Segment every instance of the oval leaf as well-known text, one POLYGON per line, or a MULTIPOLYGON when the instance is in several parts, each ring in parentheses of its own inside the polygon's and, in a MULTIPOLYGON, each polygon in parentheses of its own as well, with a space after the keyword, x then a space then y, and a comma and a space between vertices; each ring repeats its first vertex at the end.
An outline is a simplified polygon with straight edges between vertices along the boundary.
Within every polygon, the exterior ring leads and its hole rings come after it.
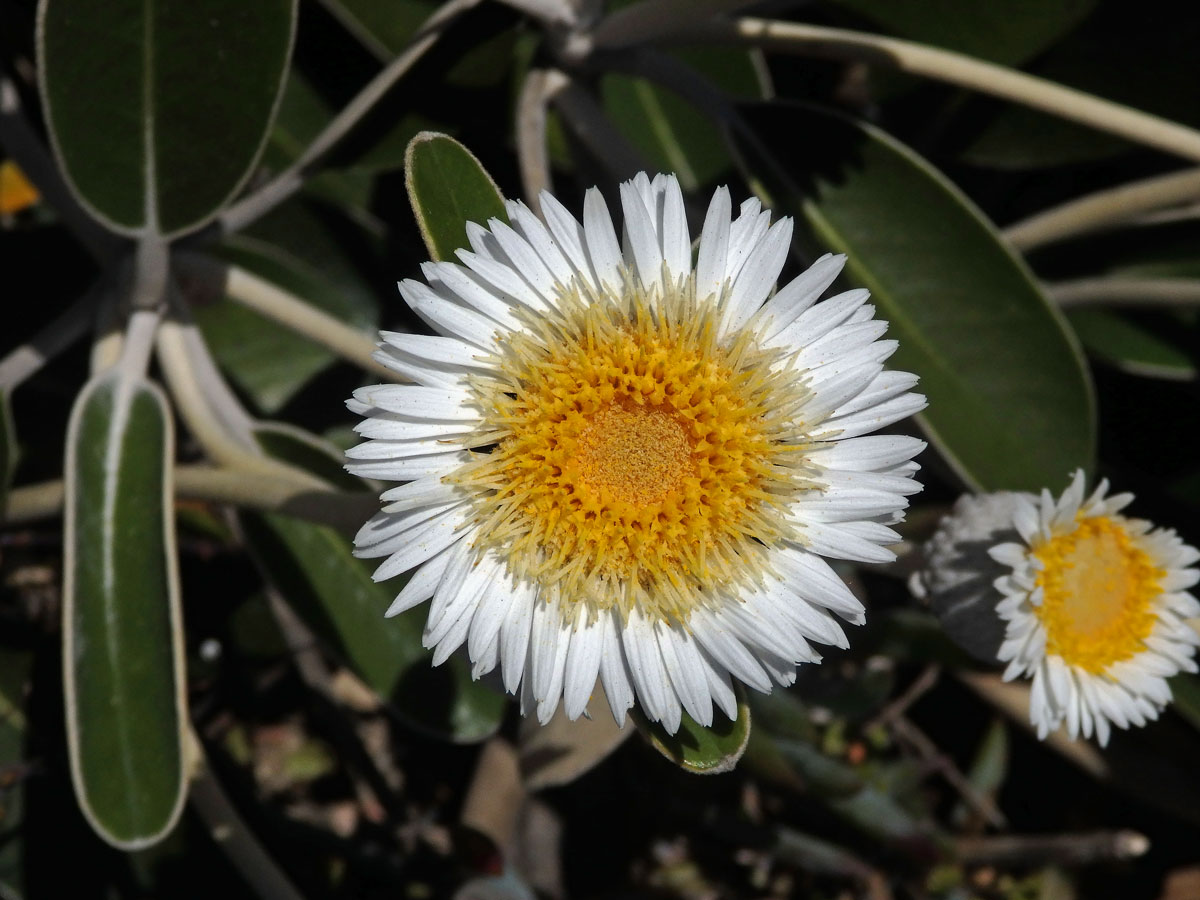
POLYGON ((184 655, 174 538, 172 462, 173 432, 166 401, 157 387, 143 380, 127 381, 115 372, 95 377, 82 391, 72 412, 67 438, 63 636, 64 679, 71 772, 78 802, 91 826, 106 841, 125 850, 153 845, 171 829, 179 816, 186 790, 183 730, 187 723, 184 692, 184 655))
POLYGON ((781 199, 793 203, 824 246, 848 254, 847 272, 851 280, 867 287, 900 346, 888 365, 918 374, 930 406, 919 418, 929 438, 968 485, 977 490, 1037 490, 1077 467, 1091 468, 1094 456, 1095 420, 1093 388, 1080 351, 1061 314, 1044 297, 1024 263, 1003 243, 990 221, 951 183, 917 154, 874 127, 810 108, 772 106, 752 112, 752 123, 764 134, 783 128, 788 140, 767 140, 765 145, 790 147, 786 172, 810 172, 812 180, 801 193, 788 181, 781 199), (797 130, 813 139, 794 141, 797 130))
POLYGON ((737 720, 731 720, 719 712, 714 715, 713 725, 707 728, 696 723, 685 711, 682 715, 680 727, 674 735, 670 734, 659 724, 648 721, 636 706, 630 713, 635 724, 649 743, 665 757, 687 771, 697 774, 720 774, 733 770, 745 751, 751 732, 751 711, 744 699, 739 695, 737 720))
POLYGON ((153 0, 117 0, 108 4, 85 0, 42 0, 39 10, 39 78, 52 143, 66 177, 82 203, 107 226, 122 233, 172 235, 199 227, 223 206, 243 184, 263 146, 289 63, 295 24, 296 0, 265 0, 249 4, 238 0, 196 0, 184 3, 158 3, 153 0))
POLYGON ((497 186, 475 156, 460 143, 447 135, 431 132, 421 132, 408 144, 405 162, 406 187, 415 218, 432 260, 454 259, 454 250, 468 246, 464 223, 473 222, 483 225, 493 216, 507 222, 503 198, 497 186))

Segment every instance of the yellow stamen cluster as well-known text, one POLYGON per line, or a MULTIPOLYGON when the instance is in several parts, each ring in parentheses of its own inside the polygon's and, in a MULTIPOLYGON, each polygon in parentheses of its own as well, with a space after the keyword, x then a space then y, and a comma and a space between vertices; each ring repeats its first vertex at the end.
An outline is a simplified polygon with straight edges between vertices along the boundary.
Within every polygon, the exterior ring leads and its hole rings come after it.
POLYGON ((683 621, 700 602, 734 592, 765 571, 765 547, 794 535, 783 514, 798 491, 813 489, 812 467, 805 462, 805 434, 797 412, 809 393, 784 352, 760 349, 753 331, 718 340, 718 309, 713 297, 697 302, 690 282, 649 294, 630 278, 619 296, 564 291, 558 312, 526 317, 525 328, 502 339, 503 352, 492 361, 497 375, 473 382, 486 422, 471 444, 491 447, 452 478, 476 493, 477 544, 501 549, 513 574, 538 580, 546 593, 568 603, 586 603, 593 612, 617 606, 627 614, 635 605, 652 618, 683 621))
POLYGON ((1046 651, 1093 674, 1101 674, 1111 665, 1140 653, 1156 622, 1154 602, 1161 592, 1160 583, 1166 572, 1156 566, 1148 554, 1137 545, 1120 520, 1102 516, 1080 518, 1074 531, 1054 537, 1033 551, 1043 568, 1036 573, 1036 583, 1044 590, 1044 601, 1035 610, 1047 633, 1046 651))

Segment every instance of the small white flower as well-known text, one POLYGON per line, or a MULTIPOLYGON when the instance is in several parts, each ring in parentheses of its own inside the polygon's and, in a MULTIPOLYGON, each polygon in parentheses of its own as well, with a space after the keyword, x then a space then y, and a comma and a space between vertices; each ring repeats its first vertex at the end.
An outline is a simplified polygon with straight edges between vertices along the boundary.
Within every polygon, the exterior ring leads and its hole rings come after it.
POLYGON ((1039 498, 1017 494, 1012 523, 1020 539, 992 547, 991 557, 1012 571, 996 579, 995 586, 1002 595, 996 611, 1006 623, 1005 639, 997 655, 1009 664, 1003 677, 1033 676, 1030 717, 1041 739, 1064 722, 1071 737, 1095 735, 1102 746, 1108 742, 1112 724, 1124 728, 1153 720, 1172 698, 1166 679, 1180 671, 1197 672, 1194 652, 1200 638, 1185 620, 1200 615, 1200 604, 1186 591, 1200 579, 1193 566, 1200 554, 1170 530, 1153 528, 1149 522, 1119 515, 1133 499, 1131 493, 1108 497, 1106 480, 1085 500, 1083 472, 1077 471, 1065 493, 1057 500, 1045 489, 1039 498))
POLYGON ((545 723, 562 699, 569 717, 581 715, 599 676, 618 722, 637 699, 648 717, 674 733, 683 713, 708 726, 715 704, 731 717, 737 714, 731 676, 761 691, 794 681, 796 664, 820 660, 810 642, 847 646, 838 617, 861 624, 864 609, 823 558, 887 562, 907 495, 919 490, 912 458, 924 445, 910 436, 863 436, 923 408, 913 375, 882 368, 894 349, 861 289, 815 303, 843 267, 844 257, 827 256, 772 296, 790 245, 791 220, 776 221, 752 198, 732 217, 728 190, 718 189, 705 218, 695 265, 682 196, 675 177, 642 175, 622 185, 623 243, 598 189, 587 191, 582 224, 548 193, 541 196, 544 223, 520 202, 506 205, 510 221, 467 226, 471 250, 422 267, 426 280, 401 282, 403 298, 440 336, 385 333, 377 359, 415 384, 363 387, 349 404, 367 441, 350 451, 352 473, 406 483, 382 494, 385 506, 356 536, 358 555, 384 558, 377 580, 411 572, 389 615, 432 599, 424 639, 438 665, 465 642, 477 676, 500 666, 505 686, 545 723))

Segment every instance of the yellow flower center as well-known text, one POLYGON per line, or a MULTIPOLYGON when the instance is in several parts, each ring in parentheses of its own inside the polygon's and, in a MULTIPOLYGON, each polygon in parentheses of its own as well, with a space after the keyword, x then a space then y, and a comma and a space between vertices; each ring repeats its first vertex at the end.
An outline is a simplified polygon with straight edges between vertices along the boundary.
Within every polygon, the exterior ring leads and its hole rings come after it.
POLYGON ((695 471, 691 460, 692 446, 685 429, 676 419, 671 408, 640 406, 624 401, 611 403, 599 410, 583 428, 577 438, 578 456, 574 462, 578 472, 577 487, 608 505, 620 503, 640 508, 659 503, 680 487, 685 477, 695 471))
POLYGON ((1122 522, 1105 516, 1081 518, 1073 532, 1055 537, 1033 551, 1044 567, 1036 576, 1036 583, 1044 589, 1044 601, 1034 610, 1047 631, 1047 652, 1061 657, 1065 662, 1095 674, 1102 673, 1111 665, 1140 653, 1156 621, 1154 602, 1161 592, 1160 583, 1165 574, 1129 535, 1122 522))
POLYGON ((471 382, 486 421, 469 445, 491 449, 451 477, 476 493, 476 546, 501 549, 513 574, 540 581, 545 596, 602 610, 617 605, 627 614, 636 604, 646 615, 683 622, 698 604, 729 595, 762 576, 767 546, 796 536, 784 513, 798 491, 814 489, 803 424, 796 414, 809 393, 785 352, 761 349, 749 330, 719 341, 715 300, 696 301, 690 282, 650 296, 630 278, 620 296, 563 291, 559 313, 525 317, 525 328, 502 338, 503 351, 491 361, 498 375, 471 382))

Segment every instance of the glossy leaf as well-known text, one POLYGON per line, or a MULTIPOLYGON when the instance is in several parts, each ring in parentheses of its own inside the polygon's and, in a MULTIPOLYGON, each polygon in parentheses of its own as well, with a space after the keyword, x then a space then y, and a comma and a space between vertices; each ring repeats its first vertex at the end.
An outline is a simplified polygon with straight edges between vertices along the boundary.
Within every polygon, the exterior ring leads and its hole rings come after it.
POLYGON ((248 542, 262 566, 296 612, 351 665, 354 670, 409 724, 436 736, 464 744, 483 740, 497 729, 507 704, 504 696, 470 679, 470 666, 462 655, 455 655, 438 668, 431 666, 431 654, 420 646, 427 609, 422 606, 387 620, 382 616, 404 581, 374 582, 370 577, 375 565, 352 557, 349 540, 334 529, 275 514, 257 515, 243 514, 241 518, 248 542))
POLYGON ((1095 5, 1095 0, 833 0, 836 5, 850 10, 871 20, 897 36, 946 48, 991 61, 1009 65, 1017 65, 1035 56, 1059 39, 1087 16, 1095 5))
POLYGON ((1190 380, 1196 376, 1197 368, 1192 356, 1176 343, 1115 311, 1098 309, 1072 309, 1067 312, 1067 317, 1073 329, 1088 352, 1124 371, 1141 376, 1174 380, 1190 380))
POLYGON ((71 770, 78 803, 93 829, 110 844, 132 850, 154 844, 172 828, 180 813, 186 789, 183 731, 187 722, 184 695, 183 638, 175 557, 172 491, 173 430, 165 397, 154 385, 113 372, 93 378, 80 395, 72 412, 67 441, 63 634, 64 681, 71 770))
POLYGON ((474 222, 485 226, 491 216, 507 221, 501 193, 495 183, 473 154, 457 141, 443 134, 425 131, 413 139, 408 146, 405 165, 408 196, 420 231, 432 260, 454 259, 454 250, 467 246, 465 222, 474 222))
POLYGON ((1093 389, 1079 349, 1061 314, 1047 302, 1024 263, 999 237, 993 225, 953 184, 913 151, 871 126, 810 108, 772 107, 752 112, 752 122, 761 134, 803 132, 821 139, 772 145, 793 147, 782 175, 806 171, 813 179, 799 191, 787 180, 780 198, 802 215, 825 248, 848 254, 847 279, 870 289, 873 301, 900 346, 888 365, 916 373, 930 406, 918 417, 927 436, 968 486, 981 490, 1038 489, 1077 467, 1092 468, 1095 422, 1093 389))
POLYGON ((236 0, 194 0, 184 3, 157 3, 152 0, 115 0, 103 4, 87 0, 42 0, 39 10, 39 77, 53 146, 73 190, 94 215, 110 227, 125 234, 153 233, 171 235, 198 227, 223 206, 242 186, 263 146, 290 58, 296 13, 295 0, 265 0, 249 4, 236 0))
POLYGON ((714 711, 713 725, 707 728, 699 725, 684 711, 678 732, 671 735, 659 724, 648 721, 636 707, 630 712, 635 724, 650 744, 664 756, 686 771, 698 774, 719 774, 732 771, 745 751, 751 732, 751 710, 743 699, 739 699, 737 720, 731 720, 719 711, 714 711))

